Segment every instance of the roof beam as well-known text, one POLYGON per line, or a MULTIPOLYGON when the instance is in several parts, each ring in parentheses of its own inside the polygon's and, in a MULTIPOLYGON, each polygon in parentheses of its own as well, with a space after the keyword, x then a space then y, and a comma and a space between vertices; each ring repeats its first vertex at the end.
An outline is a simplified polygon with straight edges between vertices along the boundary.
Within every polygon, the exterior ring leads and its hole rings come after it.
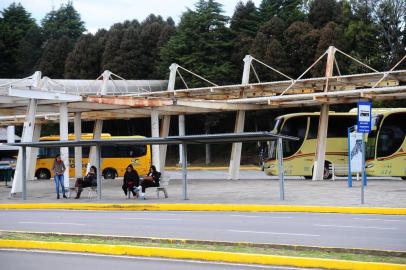
POLYGON ((67 94, 65 93, 53 92, 37 90, 28 90, 13 88, 10 87, 8 90, 8 96, 14 97, 25 98, 33 99, 52 100, 71 102, 76 101, 82 101, 82 97, 79 95, 67 94))

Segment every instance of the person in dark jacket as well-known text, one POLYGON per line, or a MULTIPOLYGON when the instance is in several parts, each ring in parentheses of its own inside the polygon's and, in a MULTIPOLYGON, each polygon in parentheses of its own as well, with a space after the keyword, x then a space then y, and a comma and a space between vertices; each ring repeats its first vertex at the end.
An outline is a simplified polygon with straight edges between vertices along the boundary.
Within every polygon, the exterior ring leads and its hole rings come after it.
POLYGON ((128 191, 131 191, 134 197, 136 196, 138 191, 137 187, 139 186, 139 180, 140 182, 139 176, 137 172, 133 167, 131 164, 127 166, 126 171, 124 175, 123 183, 122 188, 126 197, 128 191))
POLYGON ((140 198, 145 200, 145 189, 149 187, 159 187, 159 183, 161 175, 161 173, 157 171, 156 167, 153 165, 151 165, 149 172, 146 177, 145 176, 141 184, 141 196, 140 198))
POLYGON ((75 187, 77 187, 77 194, 75 198, 75 199, 79 199, 82 191, 83 191, 83 188, 89 187, 93 187, 97 186, 97 169, 95 166, 91 166, 89 171, 87 175, 82 179, 82 178, 77 179, 76 184, 75 182, 75 187))
POLYGON ((63 197, 63 198, 67 198, 66 194, 65 196, 64 177, 64 173, 66 169, 66 167, 64 163, 61 158, 60 154, 57 154, 54 161, 52 168, 53 173, 54 171, 55 177, 54 175, 55 186, 57 197, 57 199, 60 199, 59 190, 59 186, 61 186, 63 197))

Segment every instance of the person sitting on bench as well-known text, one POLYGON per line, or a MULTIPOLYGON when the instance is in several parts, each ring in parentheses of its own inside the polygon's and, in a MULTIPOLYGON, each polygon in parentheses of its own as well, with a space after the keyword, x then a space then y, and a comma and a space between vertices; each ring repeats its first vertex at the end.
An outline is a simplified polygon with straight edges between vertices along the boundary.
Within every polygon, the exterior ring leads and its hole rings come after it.
POLYGON ((157 171, 155 166, 153 165, 151 165, 149 172, 144 178, 141 184, 141 196, 140 198, 145 200, 145 189, 149 187, 159 187, 159 183, 161 175, 161 173, 157 171))
POLYGON ((93 187, 97 186, 97 170, 95 166, 91 166, 89 171, 87 175, 83 178, 79 178, 76 180, 75 187, 77 187, 77 194, 75 198, 75 199, 79 199, 82 191, 83 191, 83 188, 89 187, 93 187))
POLYGON ((138 194, 136 194, 138 191, 137 187, 139 186, 139 176, 137 172, 133 167, 131 164, 127 166, 126 171, 124 175, 123 183, 122 188, 124 192, 124 193, 127 197, 127 191, 133 192, 132 193, 134 197, 138 194))

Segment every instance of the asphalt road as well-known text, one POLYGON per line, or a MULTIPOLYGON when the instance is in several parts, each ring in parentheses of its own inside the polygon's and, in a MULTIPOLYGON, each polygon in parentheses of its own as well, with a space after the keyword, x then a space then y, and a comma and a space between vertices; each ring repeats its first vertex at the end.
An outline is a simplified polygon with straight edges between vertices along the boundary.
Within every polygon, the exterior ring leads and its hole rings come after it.
MULTIPOLYGON (((61 253, 34 251, 26 251, 0 250, 0 260, 2 269, 13 270, 46 270, 50 269, 67 270, 86 270, 90 269, 105 270, 118 269, 123 270, 127 269, 170 270, 235 270, 246 270, 265 269, 265 267, 261 266, 238 265, 217 263, 163 259, 157 258, 149 258, 129 257, 111 256, 88 254, 66 253, 61 253)), ((266 269, 280 270, 296 269, 298 268, 278 267, 271 267, 267 266, 266 269)))
POLYGON ((0 230, 17 230, 30 231, 117 235, 147 237, 158 237, 224 241, 291 244, 319 246, 323 246, 406 251, 406 216, 373 215, 333 214, 305 213, 251 213, 229 212, 130 212, 108 211, 41 211, 9 210, 11 211, 0 211, 0 230))

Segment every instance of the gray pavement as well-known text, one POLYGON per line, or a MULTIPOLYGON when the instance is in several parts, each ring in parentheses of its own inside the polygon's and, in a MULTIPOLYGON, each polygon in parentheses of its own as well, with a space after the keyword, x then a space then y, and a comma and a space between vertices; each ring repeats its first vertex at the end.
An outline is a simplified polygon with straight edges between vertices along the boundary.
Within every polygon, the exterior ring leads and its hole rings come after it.
POLYGON ((174 260, 155 258, 148 258, 111 256, 88 254, 66 253, 45 252, 35 251, 26 251, 0 250, 0 261, 2 269, 15 270, 52 270, 56 269, 61 270, 85 270, 92 269, 105 270, 118 269, 122 270, 129 269, 168 270, 220 270, 265 269, 283 270, 292 269, 297 269, 299 268, 277 267, 268 266, 266 267, 259 266, 239 265, 215 263, 206 262, 190 261, 174 260))
POLYGON ((369 249, 406 251, 406 216, 375 215, 333 214, 303 213, 253 213, 219 212, 156 212, 78 211, 38 210, 34 211, 16 210, 0 211, 0 229, 47 232, 63 232, 68 233, 113 235, 147 237, 182 238, 204 240, 287 244, 352 248, 365 248, 369 249))
MULTIPOLYGON (((169 195, 168 199, 156 197, 156 193, 151 190, 147 190, 147 201, 142 201, 133 199, 128 200, 121 191, 122 179, 110 180, 103 180, 103 202, 120 203, 227 203, 250 204, 277 204, 302 205, 360 206, 360 182, 354 181, 354 188, 348 188, 346 178, 340 178, 335 181, 328 180, 324 181, 318 181, 304 180, 299 177, 287 177, 285 189, 286 190, 285 201, 279 201, 279 186, 277 178, 266 176, 262 171, 250 170, 241 170, 241 180, 227 180, 227 171, 199 170, 201 171, 191 171, 187 174, 189 179, 188 186, 189 200, 182 201, 181 171, 167 171, 171 178, 168 189, 169 195)), ((373 178, 368 181, 365 198, 366 206, 393 207, 406 207, 406 182, 397 178, 381 179, 373 178)), ((45 180, 28 181, 28 202, 97 202, 96 198, 88 199, 84 196, 79 200, 56 200, 53 181, 45 180)), ((6 188, 0 182, 0 203, 14 203, 23 202, 18 198, 9 199, 10 188, 6 188)), ((71 184, 75 183, 72 178, 71 184)))

